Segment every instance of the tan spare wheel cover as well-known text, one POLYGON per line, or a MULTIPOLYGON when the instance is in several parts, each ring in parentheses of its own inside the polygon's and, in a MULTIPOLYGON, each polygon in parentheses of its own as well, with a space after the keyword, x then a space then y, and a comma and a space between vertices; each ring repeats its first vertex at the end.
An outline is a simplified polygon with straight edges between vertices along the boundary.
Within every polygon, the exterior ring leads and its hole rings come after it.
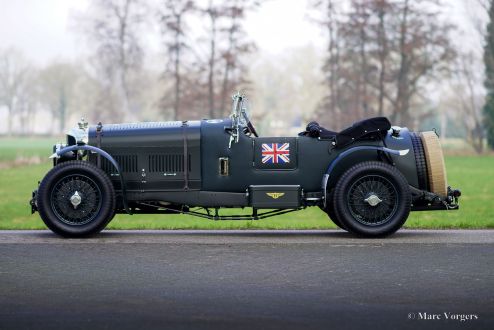
POLYGON ((444 159, 442 149, 438 138, 435 132, 432 131, 420 132, 420 136, 422 140, 427 165, 429 184, 430 191, 442 196, 447 196, 447 180, 444 159))

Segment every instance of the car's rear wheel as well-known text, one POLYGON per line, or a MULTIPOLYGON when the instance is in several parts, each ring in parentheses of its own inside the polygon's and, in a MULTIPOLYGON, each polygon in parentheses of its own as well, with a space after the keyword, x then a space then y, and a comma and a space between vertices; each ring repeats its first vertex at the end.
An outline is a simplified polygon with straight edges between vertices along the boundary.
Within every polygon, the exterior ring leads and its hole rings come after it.
POLYGON ((112 184, 105 172, 90 163, 81 161, 68 161, 58 165, 48 172, 40 184, 37 196, 37 204, 40 215, 45 224, 54 232, 65 237, 83 237, 92 235, 101 231, 113 217, 115 210, 115 192, 112 184))
POLYGON ((333 208, 333 204, 334 196, 333 191, 335 190, 330 190, 327 194, 326 199, 327 197, 326 205, 325 207, 321 207, 323 210, 334 224, 341 229, 346 230, 348 229, 346 229, 338 218, 333 208))
POLYGON ((333 208, 337 218, 347 230, 357 235, 367 237, 380 237, 389 235, 397 231, 404 223, 408 217, 411 207, 411 195, 407 181, 397 169, 390 165, 378 162, 364 162, 348 169, 338 181, 334 189, 333 208))

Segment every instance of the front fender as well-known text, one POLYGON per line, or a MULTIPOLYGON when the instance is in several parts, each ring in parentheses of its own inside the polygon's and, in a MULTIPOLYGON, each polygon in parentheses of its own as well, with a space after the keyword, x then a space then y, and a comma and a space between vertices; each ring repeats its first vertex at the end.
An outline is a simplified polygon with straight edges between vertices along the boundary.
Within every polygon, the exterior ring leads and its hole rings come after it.
POLYGON ((58 158, 62 155, 68 152, 76 151, 81 150, 85 150, 94 152, 100 155, 109 161, 114 167, 118 174, 120 181, 122 189, 122 194, 123 204, 125 209, 128 214, 132 214, 128 206, 125 187, 125 182, 119 165, 117 161, 109 154, 105 151, 99 148, 93 146, 83 145, 74 145, 59 149, 55 153, 50 156, 50 158, 58 158))

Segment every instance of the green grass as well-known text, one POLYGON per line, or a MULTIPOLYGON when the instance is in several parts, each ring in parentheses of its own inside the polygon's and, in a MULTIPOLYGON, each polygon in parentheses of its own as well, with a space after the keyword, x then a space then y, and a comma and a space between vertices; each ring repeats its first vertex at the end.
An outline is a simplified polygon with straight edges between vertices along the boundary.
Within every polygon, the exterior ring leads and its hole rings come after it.
MULTIPOLYGON (((494 228, 494 156, 448 156, 446 160, 449 183, 462 190, 461 206, 459 211, 448 211, 416 212, 412 213, 405 226, 409 228, 494 228)), ((117 215, 108 228, 113 229, 315 229, 336 228, 324 213, 316 207, 263 220, 253 221, 214 221, 183 215, 117 215)), ((0 170, 0 229, 44 229, 45 227, 38 214, 31 215, 28 201, 32 190, 36 187, 37 183, 51 167, 50 160, 42 164, 25 166, 0 170)))
POLYGON ((460 200, 460 210, 447 212, 443 211, 413 212, 406 223, 404 227, 413 228, 494 228, 494 156, 447 156, 445 159, 447 168, 448 184, 463 191, 460 200))
POLYGON ((52 145, 63 140, 59 138, 58 139, 51 137, 31 137, 29 138, 0 138, 0 162, 10 162, 20 158, 39 157, 47 157, 51 155, 52 151, 52 145))

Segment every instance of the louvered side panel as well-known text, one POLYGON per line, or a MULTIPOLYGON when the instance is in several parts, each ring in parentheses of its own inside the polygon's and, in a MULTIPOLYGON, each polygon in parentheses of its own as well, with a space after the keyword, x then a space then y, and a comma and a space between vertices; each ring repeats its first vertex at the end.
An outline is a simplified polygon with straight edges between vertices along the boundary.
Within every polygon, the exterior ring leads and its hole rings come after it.
MULTIPOLYGON (((184 156, 179 154, 156 154, 148 156, 149 166, 149 172, 154 173, 158 172, 169 173, 180 173, 184 172, 184 156)), ((191 167, 190 157, 189 160, 189 171, 191 167)))
MULTIPOLYGON (((120 155, 113 155, 113 157, 119 165, 121 171, 125 173, 134 173, 138 172, 138 159, 137 155, 130 155, 126 156, 120 155)), ((115 174, 116 170, 108 159, 102 157, 101 168, 107 173, 111 174, 115 174)))

